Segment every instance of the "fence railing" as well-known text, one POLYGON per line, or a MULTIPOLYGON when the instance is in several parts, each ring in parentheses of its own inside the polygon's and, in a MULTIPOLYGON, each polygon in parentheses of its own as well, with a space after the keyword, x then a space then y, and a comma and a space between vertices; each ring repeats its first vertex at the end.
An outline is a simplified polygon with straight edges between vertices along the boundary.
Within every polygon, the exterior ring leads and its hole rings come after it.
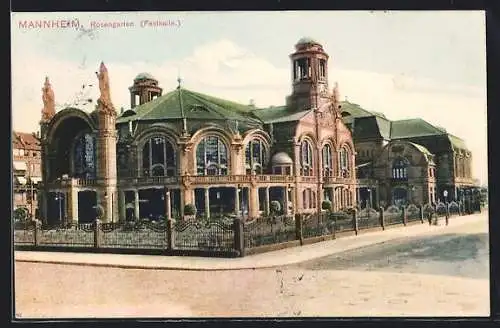
POLYGON ((333 212, 325 211, 310 214, 278 215, 257 218, 247 221, 237 218, 223 217, 209 221, 197 220, 178 221, 172 220, 146 221, 148 220, 113 223, 103 223, 99 221, 83 224, 69 223, 62 225, 43 225, 38 221, 28 221, 14 224, 14 246, 29 246, 66 250, 71 247, 86 250, 135 250, 140 253, 146 250, 152 250, 167 255, 189 255, 193 252, 203 256, 244 256, 246 249, 255 249, 262 246, 280 244, 299 240, 301 245, 308 239, 318 241, 314 238, 328 236, 335 238, 336 234, 346 232, 358 232, 366 229, 406 224, 413 221, 430 222, 440 216, 445 216, 447 221, 452 216, 464 214, 463 205, 459 202, 417 205, 411 204, 405 207, 390 206, 386 208, 347 209, 333 212))

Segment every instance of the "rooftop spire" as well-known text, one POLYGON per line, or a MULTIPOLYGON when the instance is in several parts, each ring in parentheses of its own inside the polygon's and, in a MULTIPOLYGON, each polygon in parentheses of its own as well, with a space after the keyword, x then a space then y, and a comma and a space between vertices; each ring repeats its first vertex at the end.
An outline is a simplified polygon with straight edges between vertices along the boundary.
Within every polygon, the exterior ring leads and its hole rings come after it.
POLYGON ((54 93, 51 86, 49 79, 46 75, 44 85, 42 89, 42 98, 44 105, 43 109, 42 110, 42 117, 41 122, 44 123, 48 122, 55 114, 55 100, 54 93))
POLYGON ((178 76, 177 80, 178 84, 177 90, 178 90, 179 103, 182 120, 183 123, 182 132, 183 135, 187 135, 187 120, 184 111, 182 99, 182 91, 181 84, 182 80, 180 76, 180 69, 178 72, 178 76))

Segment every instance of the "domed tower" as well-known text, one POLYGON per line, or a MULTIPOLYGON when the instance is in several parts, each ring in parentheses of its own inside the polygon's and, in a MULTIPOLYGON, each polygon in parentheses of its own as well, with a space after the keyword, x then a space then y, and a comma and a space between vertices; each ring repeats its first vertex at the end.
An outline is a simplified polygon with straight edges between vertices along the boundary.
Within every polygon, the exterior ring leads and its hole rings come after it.
POLYGON ((324 103, 329 102, 328 85, 328 62, 329 56, 324 50, 322 44, 311 38, 301 38, 295 46, 295 52, 290 55, 292 66, 292 93, 288 98, 288 105, 298 110, 306 110, 319 107, 324 103))
POLYGON ((141 105, 154 99, 162 95, 162 89, 158 85, 158 81, 151 74, 147 73, 139 73, 134 79, 133 85, 129 88, 131 96, 131 108, 141 105))

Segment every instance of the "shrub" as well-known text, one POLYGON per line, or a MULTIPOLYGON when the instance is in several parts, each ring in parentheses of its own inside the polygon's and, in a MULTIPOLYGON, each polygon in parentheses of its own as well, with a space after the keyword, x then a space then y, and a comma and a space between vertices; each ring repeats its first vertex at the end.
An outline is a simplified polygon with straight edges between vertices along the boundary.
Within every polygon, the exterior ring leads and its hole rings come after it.
POLYGON ((102 219, 104 215, 104 209, 102 205, 97 205, 95 209, 96 211, 96 217, 98 220, 102 220, 102 219))
POLYGON ((279 201, 278 201, 275 200, 270 203, 270 210, 271 214, 275 214, 279 213, 281 209, 281 205, 279 201))
POLYGON ((323 210, 331 211, 332 209, 332 204, 330 200, 325 200, 323 201, 321 206, 323 210))
POLYGON ((196 205, 190 204, 186 204, 184 207, 184 215, 195 215, 197 210, 195 206, 196 205))

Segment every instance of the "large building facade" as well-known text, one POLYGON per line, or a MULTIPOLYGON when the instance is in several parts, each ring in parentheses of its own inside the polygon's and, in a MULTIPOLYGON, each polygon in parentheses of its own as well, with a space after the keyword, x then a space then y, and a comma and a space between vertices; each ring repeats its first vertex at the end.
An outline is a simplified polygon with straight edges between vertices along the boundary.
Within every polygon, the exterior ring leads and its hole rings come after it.
POLYGON ((35 218, 38 207, 37 198, 38 183, 41 181, 41 152, 40 141, 37 135, 21 132, 14 131, 12 135, 13 181, 13 206, 14 210, 21 208, 26 209, 25 213, 35 218))
POLYGON ((117 115, 111 100, 108 70, 102 63, 98 75, 100 94, 95 110, 90 113, 80 108, 65 108, 56 113, 53 88, 47 78, 43 90, 44 105, 40 126, 42 150, 43 182, 40 205, 43 220, 49 223, 66 222, 92 222, 96 217, 96 208, 103 208, 103 221, 114 222, 142 218, 183 217, 186 204, 194 205, 198 216, 213 217, 222 214, 231 214, 252 218, 269 212, 273 204, 279 203, 279 211, 284 214, 319 211, 324 199, 330 200, 336 210, 357 205, 355 162, 355 149, 351 133, 342 118, 337 86, 332 88, 328 81, 329 56, 317 41, 304 37, 295 46, 295 50, 290 56, 292 67, 292 91, 284 106, 261 108, 240 104, 184 89, 180 80, 178 88, 165 94, 155 78, 147 73, 138 74, 129 89, 131 98, 130 108, 117 115))

